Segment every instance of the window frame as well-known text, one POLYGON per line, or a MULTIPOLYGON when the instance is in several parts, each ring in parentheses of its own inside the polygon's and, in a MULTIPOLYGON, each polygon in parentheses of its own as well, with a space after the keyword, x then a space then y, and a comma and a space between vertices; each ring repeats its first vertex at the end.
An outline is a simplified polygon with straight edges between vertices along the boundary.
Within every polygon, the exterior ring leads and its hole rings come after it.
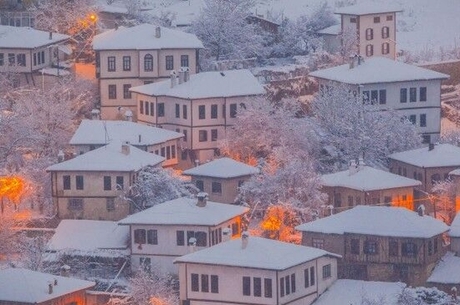
POLYGON ((181 55, 180 62, 181 60, 181 67, 189 67, 189 55, 181 55))
POLYGON ((63 190, 71 190, 71 176, 69 175, 64 175, 62 176, 63 186, 63 190))
POLYGON ((213 181, 212 180, 211 187, 211 192, 214 194, 222 194, 222 184, 221 182, 213 181))
POLYGON ((425 86, 419 88, 419 101, 422 102, 426 102, 427 100, 427 87, 425 86))
POLYGON ((165 68, 167 71, 174 70, 174 56, 172 55, 166 55, 165 58, 165 68))
POLYGON ((153 56, 150 54, 145 54, 144 57, 144 71, 147 72, 152 72, 153 70, 153 56))
POLYGON ((114 56, 108 56, 107 59, 107 71, 110 72, 115 72, 116 70, 116 57, 114 56))
POLYGON ((111 191, 112 189, 112 181, 111 176, 103 176, 103 190, 106 191, 111 191))
POLYGON ((131 56, 123 56, 122 59, 123 67, 123 71, 131 71, 131 56))
POLYGON ((126 99, 130 99, 132 98, 132 94, 130 90, 129 89, 133 86, 130 84, 123 84, 123 98, 126 99))
POLYGON ((108 87, 108 99, 117 99, 117 88, 116 84, 109 84, 108 87))
POLYGON ((76 190, 84 190, 84 176, 82 175, 77 175, 75 176, 76 184, 76 190))
POLYGON ((369 57, 373 56, 374 54, 374 49, 372 44, 368 44, 367 46, 366 44, 366 56, 369 57))
POLYGON ((371 28, 367 28, 365 31, 365 37, 367 41, 373 40, 374 32, 373 34, 373 29, 371 28))

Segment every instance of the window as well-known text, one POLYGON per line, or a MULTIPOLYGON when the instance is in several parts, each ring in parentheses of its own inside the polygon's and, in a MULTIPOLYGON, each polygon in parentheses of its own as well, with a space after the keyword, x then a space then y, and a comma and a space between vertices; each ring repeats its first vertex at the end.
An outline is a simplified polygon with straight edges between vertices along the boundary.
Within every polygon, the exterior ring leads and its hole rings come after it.
POLYGON ((123 87, 123 95, 124 99, 131 99, 132 95, 131 96, 131 91, 129 89, 131 88, 131 84, 124 84, 123 87))
MULTIPOLYGON (((392 197, 390 196, 385 196, 384 199, 384 203, 391 203, 392 201, 392 197)), ((404 176, 406 176, 405 174, 404 176)))
POLYGON ((222 184, 219 182, 212 182, 212 193, 217 193, 221 194, 222 192, 222 184))
POLYGON ((211 132, 211 141, 217 141, 218 137, 218 130, 216 129, 212 129, 211 132))
POLYGON ((389 54, 389 43, 386 42, 382 44, 382 54, 389 54))
POLYGON ((400 91, 400 102, 402 103, 406 103, 407 101, 407 88, 401 88, 400 91))
POLYGON ((151 270, 151 259, 147 257, 140 257, 139 260, 140 268, 141 266, 143 270, 147 272, 150 272, 151 270))
POLYGON ((417 100, 417 88, 411 87, 410 90, 410 102, 416 102, 417 100))
POLYGON ((262 285, 261 278, 259 277, 255 277, 253 278, 254 292, 254 296, 257 297, 261 297, 262 295, 262 285))
POLYGON ((196 183, 196 187, 201 191, 204 191, 204 184, 203 180, 196 180, 195 185, 196 183))
POLYGON ((145 101, 144 105, 145 103, 145 114, 148 115, 149 115, 149 102, 147 101, 145 101))
POLYGON ((163 148, 162 146, 160 155, 163 157, 165 157, 166 153, 166 150, 164 146, 163 148))
POLYGON ((323 249, 324 249, 324 239, 313 238, 312 242, 312 246, 316 248, 323 249))
POLYGON ((402 255, 405 256, 411 257, 415 257, 417 253, 417 248, 415 244, 413 243, 408 242, 402 244, 402 255))
POLYGON ((179 246, 184 246, 185 244, 185 232, 183 231, 176 231, 176 244, 179 246))
POLYGON ((171 158, 174 159, 176 158, 176 147, 175 145, 171 145, 171 158))
POLYGON ((364 249, 363 249, 365 254, 369 254, 373 255, 374 254, 378 254, 378 245, 376 241, 365 241, 364 245, 364 249))
POLYGON ((214 104, 212 105, 211 106, 211 118, 213 119, 217 119, 218 107, 218 105, 214 104))
POLYGON ((104 176, 103 179, 103 186, 104 184, 103 189, 106 190, 111 190, 111 176, 104 176))
POLYGON ((250 296, 251 294, 251 278, 246 276, 243 276, 242 281, 242 287, 243 295, 246 296, 250 296))
POLYGON ((194 273, 191 273, 191 291, 195 291, 195 292, 199 291, 199 275, 194 273))
POLYGON ((42 64, 46 63, 45 62, 45 53, 46 52, 42 51, 40 52, 39 53, 39 57, 41 61, 42 64))
POLYGON ((205 130, 200 130, 199 133, 199 142, 206 142, 207 140, 207 131, 205 130))
POLYGON ((365 103, 369 102, 369 96, 370 98, 369 91, 365 90, 367 91, 363 91, 362 93, 363 97, 363 102, 365 103))
POLYGON ((372 90, 371 93, 371 104, 374 104, 378 102, 378 90, 372 90))
POLYGON ((237 114, 237 104, 230 104, 230 116, 231 118, 235 118, 237 114))
POLYGON ((76 189, 79 190, 83 190, 84 188, 84 180, 82 175, 77 175, 76 178, 76 189))
MULTIPOLYGON (((2 53, 0 53, 0 66, 3 66, 4 64, 4 54, 2 53)), ((34 54, 34 58, 36 58, 35 53, 34 54)), ((33 64, 36 65, 36 63, 33 64)))
POLYGON ((83 210, 83 199, 81 198, 69 198, 68 205, 68 209, 74 211, 79 211, 83 210))
POLYGON ((431 182, 433 185, 441 181, 441 177, 440 174, 434 174, 432 175, 431 176, 431 182))
POLYGON ((367 40, 372 40, 373 38, 373 29, 371 28, 367 28, 365 32, 366 41, 367 40))
POLYGON ((135 229, 134 232, 134 243, 137 244, 145 244, 146 242, 146 230, 144 229, 135 229))
POLYGON ((371 44, 367 45, 366 46, 366 56, 369 57, 373 55, 373 45, 369 45, 371 44))
POLYGON ((66 190, 70 190, 71 188, 71 179, 70 175, 64 175, 63 178, 63 189, 66 190))
POLYGON ((169 55, 167 55, 165 61, 166 59, 166 70, 173 70, 174 68, 174 63, 173 56, 169 55))
POLYGON ((183 141, 186 142, 187 140, 188 131, 185 129, 183 130, 184 138, 183 136, 183 141))
POLYGON ((386 18, 387 21, 392 21, 393 20, 393 16, 391 15, 387 15, 386 18))
POLYGON ((123 71, 130 71, 131 69, 131 56, 123 56, 123 71))
POLYGON ((154 116, 154 109, 155 105, 154 102, 151 102, 150 105, 150 115, 153 116, 154 116))
POLYGON ((182 108, 182 113, 183 119, 187 119, 187 105, 183 105, 182 108))
POLYGON ((176 103, 175 106, 175 116, 176 118, 180 118, 180 105, 176 103))
POLYGON ((25 54, 17 54, 17 62, 18 66, 26 66, 26 58, 25 54))
POLYGON ((389 241, 389 255, 392 256, 399 256, 399 251, 398 242, 396 241, 389 241))
POLYGON ((165 113, 165 108, 164 103, 158 103, 157 106, 157 113, 158 117, 164 117, 165 113))
POLYGON ((8 53, 8 59, 9 65, 15 65, 16 57, 15 59, 15 54, 13 53, 8 53))
POLYGON ((331 271, 331 264, 329 264, 322 267, 322 273, 323 279, 326 279, 331 277, 332 276, 331 271))
POLYGON ((199 119, 205 119, 205 105, 200 105, 199 108, 199 119))
POLYGON ((419 88, 420 102, 424 102, 427 101, 427 87, 421 87, 419 88))
POLYGON ((425 127, 427 126, 426 119, 426 114, 420 114, 420 127, 425 127))
POLYGON ((170 146, 167 146, 166 149, 166 158, 167 160, 171 159, 171 151, 170 146))
POLYGON ((383 28, 382 26, 382 38, 384 39, 389 38, 389 28, 388 26, 384 26, 383 28))
POLYGON ((106 198, 106 207, 107 211, 111 211, 115 210, 115 202, 114 198, 106 198))
POLYGON ((124 188, 124 177, 122 176, 116 176, 116 189, 119 190, 123 190, 124 188))
POLYGON ((272 298, 272 279, 268 278, 265 278, 264 281, 264 297, 268 298, 272 298))
POLYGON ((350 23, 356 23, 357 21, 356 17, 350 17, 350 23))
POLYGON ((358 254, 359 256, 360 252, 360 240, 358 239, 351 239, 351 249, 350 249, 352 254, 358 254))
POLYGON ((116 63, 115 56, 108 56, 107 61, 108 59, 108 64, 107 62, 108 68, 108 72, 112 72, 116 71, 116 63))
POLYGON ((285 293, 285 279, 286 278, 282 277, 281 276, 279 285, 280 289, 280 296, 283 297, 284 297, 285 293))
POLYGON ((313 285, 311 286, 315 285, 315 273, 314 266, 310 267, 310 285, 313 285))
POLYGON ((380 23, 380 17, 374 17, 373 19, 374 23, 380 23))
POLYGON ((217 275, 211 275, 211 293, 219 293, 219 289, 218 280, 219 279, 217 275))
POLYGON ((181 55, 181 67, 189 67, 189 56, 187 55, 181 55))
POLYGON ((147 230, 147 244, 157 245, 158 243, 158 234, 157 230, 151 229, 149 230, 147 230))
POLYGON ((209 276, 206 274, 201 274, 201 291, 204 292, 209 292, 209 276))
POLYGON ((433 253, 433 244, 431 240, 427 242, 429 243, 428 244, 427 246, 428 250, 428 254, 430 257, 433 253))
POLYGON ((153 71, 153 56, 150 54, 146 54, 144 57, 144 71, 149 72, 153 71))
POLYGON ((108 85, 108 98, 110 99, 114 99, 118 98, 116 96, 116 85, 112 84, 113 85, 108 85))
POLYGON ((309 270, 308 268, 304 270, 304 287, 307 288, 310 286, 309 275, 309 270))
POLYGON ((416 123, 416 115, 410 115, 409 117, 409 121, 413 124, 415 125, 416 123))
POLYGON ((348 198, 348 205, 349 207, 353 207, 354 203, 354 197, 349 195, 348 198))
POLYGON ((201 247, 206 247, 207 245, 207 234, 206 232, 198 231, 187 231, 187 243, 189 242, 191 238, 195 238, 196 240, 196 246, 201 247))
MULTIPOLYGON (((431 136, 429 135, 422 135, 422 143, 431 143, 431 136)), ((422 181, 421 178, 420 181, 422 181)))
POLYGON ((335 207, 341 207, 342 200, 341 199, 341 194, 339 193, 335 193, 334 196, 334 203, 335 207))
POLYGON ((296 281, 295 274, 291 274, 291 289, 292 293, 295 293, 296 291, 296 281))
POLYGON ((144 101, 140 100, 139 103, 139 112, 140 114, 144 114, 144 101))
POLYGON ((222 117, 225 118, 226 118, 226 105, 224 105, 226 104, 222 105, 222 117))
POLYGON ((436 238, 435 237, 433 241, 434 247, 434 253, 437 253, 438 251, 438 239, 436 238))

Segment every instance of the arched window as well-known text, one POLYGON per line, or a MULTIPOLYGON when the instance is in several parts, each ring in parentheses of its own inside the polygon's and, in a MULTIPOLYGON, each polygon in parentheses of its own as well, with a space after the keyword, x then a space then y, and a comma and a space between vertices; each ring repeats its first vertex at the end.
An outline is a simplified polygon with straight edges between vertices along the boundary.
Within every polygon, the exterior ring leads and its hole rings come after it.
POLYGON ((373 38, 373 29, 371 28, 367 28, 365 32, 366 40, 372 40, 373 38))
POLYGON ((385 26, 383 27, 382 28, 382 38, 389 38, 389 27, 385 26))
POLYGON ((389 54, 389 43, 386 42, 382 44, 382 54, 389 54))
POLYGON ((367 45, 366 48, 366 56, 368 57, 373 56, 374 52, 373 49, 373 45, 367 45))
POLYGON ((146 54, 144 57, 144 71, 153 71, 153 56, 150 54, 146 54))

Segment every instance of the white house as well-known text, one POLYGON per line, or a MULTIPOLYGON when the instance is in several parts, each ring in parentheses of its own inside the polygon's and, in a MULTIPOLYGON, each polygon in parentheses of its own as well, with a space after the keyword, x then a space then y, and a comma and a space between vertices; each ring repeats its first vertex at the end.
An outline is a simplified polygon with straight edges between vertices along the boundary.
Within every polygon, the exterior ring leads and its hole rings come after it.
POLYGON ((103 119, 116 119, 126 111, 130 111, 136 116, 138 111, 136 100, 132 97, 129 88, 169 77, 170 72, 186 66, 191 74, 198 73, 198 51, 204 47, 201 41, 194 35, 179 30, 166 28, 148 24, 141 24, 130 28, 122 27, 117 27, 97 35, 93 38, 93 48, 96 53, 96 76, 99 81, 99 87, 101 99, 101 115, 103 119))
POLYGON ((317 79, 321 90, 325 90, 329 86, 340 84, 345 84, 359 97, 369 101, 381 109, 395 109, 402 115, 406 116, 417 128, 426 143, 434 143, 439 139, 441 127, 441 104, 440 97, 441 81, 447 79, 448 75, 412 65, 382 57, 375 57, 364 59, 357 57, 351 63, 309 73, 317 79))
POLYGON ((225 203, 234 203, 239 191, 239 187, 252 176, 259 173, 259 169, 227 157, 223 157, 184 171, 182 175, 191 176, 192 182, 200 191, 205 192, 209 194, 209 199, 213 201, 225 203))
POLYGON ((283 304, 308 305, 332 285, 337 278, 337 260, 340 256, 323 250, 257 237, 249 237, 245 231, 241 239, 232 240, 203 250, 185 255, 176 259, 174 263, 179 265, 180 297, 182 304, 198 305, 211 304, 256 304, 279 305, 283 304))
POLYGON ((78 156, 72 159, 55 164, 46 169, 51 175, 51 189, 54 204, 57 208, 58 217, 64 219, 118 220, 125 217, 135 209, 122 195, 136 180, 139 171, 148 166, 161 166, 164 158, 139 149, 126 143, 112 142, 107 145, 78 156))
POLYGON ((82 120, 80 124, 69 143, 74 147, 75 154, 82 154, 105 145, 113 141, 122 142, 128 142, 133 146, 142 150, 159 155, 165 158, 162 166, 172 166, 178 164, 178 149, 179 141, 183 136, 183 134, 168 130, 154 127, 129 121, 116 121, 94 120, 82 120))
POLYGON ((119 222, 120 225, 129 225, 131 237, 131 267, 134 271, 141 266, 177 274, 177 267, 173 265, 173 260, 180 256, 196 250, 200 250, 220 243, 226 239, 240 237, 243 215, 248 212, 249 208, 207 201, 206 197, 201 197, 194 199, 183 197, 162 203, 127 217, 119 222))
POLYGON ((213 71, 190 75, 184 70, 177 75, 173 74, 169 80, 131 88, 138 103, 137 112, 138 122, 161 127, 183 133, 184 137, 181 146, 181 160, 186 168, 191 167, 197 159, 201 164, 213 159, 218 141, 225 138, 227 128, 234 124, 238 109, 244 109, 250 98, 263 95, 266 91, 249 70, 213 71))

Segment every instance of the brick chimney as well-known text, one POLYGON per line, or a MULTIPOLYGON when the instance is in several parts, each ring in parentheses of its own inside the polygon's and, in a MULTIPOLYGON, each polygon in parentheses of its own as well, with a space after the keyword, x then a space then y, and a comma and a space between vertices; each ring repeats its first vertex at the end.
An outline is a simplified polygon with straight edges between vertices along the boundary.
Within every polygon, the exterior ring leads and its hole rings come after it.
POLYGON ((249 240, 249 233, 246 231, 244 231, 241 236, 242 242, 242 249, 245 249, 247 247, 249 240))
POLYGON ((196 206, 200 207, 204 207, 208 204, 207 203, 208 194, 204 192, 199 192, 197 195, 197 201, 196 206))
POLYGON ((131 154, 130 153, 130 146, 129 142, 125 142, 122 144, 122 148, 121 150, 122 154, 127 155, 131 154))
POLYGON ((161 36, 161 27, 156 27, 155 30, 155 36, 156 38, 160 38, 161 36))
POLYGON ((171 71, 170 76, 171 84, 171 88, 175 87, 176 85, 176 73, 173 69, 173 71, 171 71))

